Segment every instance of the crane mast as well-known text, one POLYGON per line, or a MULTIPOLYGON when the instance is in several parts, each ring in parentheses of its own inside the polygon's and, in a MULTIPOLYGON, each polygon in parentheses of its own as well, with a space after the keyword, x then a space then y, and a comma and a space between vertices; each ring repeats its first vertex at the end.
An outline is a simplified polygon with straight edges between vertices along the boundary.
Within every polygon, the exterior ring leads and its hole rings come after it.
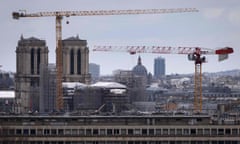
POLYGON ((146 9, 126 10, 107 10, 87 11, 64 11, 44 12, 30 13, 26 13, 26 11, 18 12, 14 12, 12 13, 13 19, 17 19, 27 17, 55 17, 56 19, 56 67, 57 71, 56 82, 56 97, 57 101, 56 106, 57 104, 57 110, 62 110, 63 108, 63 102, 62 81, 62 73, 63 69, 62 65, 63 61, 62 56, 62 25, 61 25, 63 17, 76 16, 94 16, 115 15, 127 15, 148 14, 154 14, 175 13, 195 12, 199 11, 195 8, 178 8, 174 9, 146 9))
POLYGON ((188 59, 195 62, 195 66, 194 85, 194 105, 193 103, 194 108, 194 112, 202 112, 202 63, 206 62, 206 57, 201 55, 218 55, 219 57, 219 61, 225 60, 227 57, 227 55, 233 53, 233 48, 227 47, 222 48, 215 50, 209 48, 193 47, 180 47, 160 46, 94 46, 93 51, 106 52, 127 52, 131 54, 142 53, 166 54, 183 54, 188 55, 188 59))
POLYGON ((57 69, 56 84, 56 101, 57 99, 56 108, 58 110, 62 110, 63 108, 63 98, 62 81, 62 74, 63 70, 62 65, 63 65, 63 61, 62 56, 63 58, 62 49, 62 33, 61 35, 62 30, 61 19, 62 21, 62 16, 56 16, 56 65, 57 69))

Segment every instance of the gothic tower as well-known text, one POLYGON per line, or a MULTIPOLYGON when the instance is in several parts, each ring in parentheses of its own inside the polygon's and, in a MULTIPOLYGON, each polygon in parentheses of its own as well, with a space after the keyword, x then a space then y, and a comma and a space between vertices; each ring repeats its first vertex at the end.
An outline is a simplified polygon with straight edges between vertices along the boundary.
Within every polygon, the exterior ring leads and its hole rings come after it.
POLYGON ((26 113, 30 111, 35 111, 39 109, 39 89, 40 69, 40 65, 43 64, 48 64, 48 48, 46 44, 45 40, 41 40, 33 37, 29 38, 23 38, 23 36, 20 37, 22 38, 18 41, 18 45, 16 49, 16 89, 15 87, 16 95, 16 100, 14 108, 14 111, 20 113, 26 113))
POLYGON ((89 50, 87 46, 87 42, 86 40, 82 40, 77 36, 75 37, 71 37, 66 39, 62 41, 63 57, 63 81, 68 82, 79 82, 88 84, 89 83, 91 78, 89 72, 89 50))

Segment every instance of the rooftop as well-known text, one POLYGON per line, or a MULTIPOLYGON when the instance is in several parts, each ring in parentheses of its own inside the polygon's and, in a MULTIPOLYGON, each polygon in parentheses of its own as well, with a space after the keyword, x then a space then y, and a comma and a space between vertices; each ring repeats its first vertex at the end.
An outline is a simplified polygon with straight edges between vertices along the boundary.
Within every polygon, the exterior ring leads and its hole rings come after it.
POLYGON ((13 91, 0 91, 0 98, 15 98, 15 92, 13 91))

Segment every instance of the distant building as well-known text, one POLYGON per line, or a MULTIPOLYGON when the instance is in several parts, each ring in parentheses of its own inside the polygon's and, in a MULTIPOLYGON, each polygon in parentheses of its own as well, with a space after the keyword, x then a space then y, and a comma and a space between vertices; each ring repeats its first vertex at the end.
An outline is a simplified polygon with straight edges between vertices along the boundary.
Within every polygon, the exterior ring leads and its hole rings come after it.
POLYGON ((133 102, 138 101, 146 101, 147 97, 146 99, 146 88, 148 81, 148 75, 146 67, 142 64, 141 58, 139 55, 137 65, 133 67, 132 72, 134 76, 134 80, 136 80, 138 81, 134 83, 138 84, 136 86, 132 88, 133 92, 131 95, 132 99, 133 98, 133 102), (132 97, 134 96, 134 98, 132 97))
POLYGON ((135 68, 132 69, 134 75, 141 76, 145 78, 147 78, 147 70, 145 66, 143 65, 142 64, 141 58, 139 55, 137 65, 133 67, 135 68))
POLYGON ((12 108, 14 108, 14 104, 15 92, 13 91, 7 91, 1 90, 0 93, 0 114, 8 113, 12 112, 12 108))
POLYGON ((155 58, 154 61, 154 77, 157 78, 161 77, 161 76, 165 75, 165 59, 161 57, 157 57, 159 58, 155 58))
POLYGON ((89 66, 89 72, 91 75, 92 79, 98 79, 100 75, 100 65, 94 63, 90 63, 89 66))
POLYGON ((9 72, 0 72, 0 90, 10 90, 14 89, 14 74, 9 72))
POLYGON ((65 109, 70 111, 79 112, 79 114, 85 114, 89 112, 98 112, 96 113, 105 112, 114 112, 118 113, 125 110, 128 110, 129 106, 129 96, 127 92, 126 86, 115 82, 98 82, 94 84, 90 85, 86 85, 78 82, 65 82, 64 84, 63 82, 64 99, 64 103, 65 109))
POLYGON ((75 90, 73 98, 73 106, 74 110, 79 112, 79 114, 83 115, 88 113, 89 112, 96 112, 96 110, 101 110, 101 106, 103 105, 103 100, 102 96, 104 95, 102 92, 101 88, 92 87, 88 86, 89 87, 83 86, 79 86, 81 87, 77 87, 75 90))
POLYGON ((91 85, 91 87, 96 88, 100 88, 101 92, 101 96, 103 101, 104 109, 104 111, 108 112, 119 113, 122 111, 129 110, 129 95, 127 89, 128 88, 124 85, 116 82, 98 82, 96 83, 91 85))

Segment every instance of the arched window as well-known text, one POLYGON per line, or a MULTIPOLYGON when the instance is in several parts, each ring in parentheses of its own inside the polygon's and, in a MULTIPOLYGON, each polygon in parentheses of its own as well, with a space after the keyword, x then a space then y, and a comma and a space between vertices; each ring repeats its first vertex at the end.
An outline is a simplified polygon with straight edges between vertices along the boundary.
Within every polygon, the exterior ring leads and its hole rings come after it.
POLYGON ((40 47, 37 51, 37 74, 41 73, 40 72, 40 68, 41 58, 41 51, 40 47))
POLYGON ((31 51, 31 56, 30 65, 31 67, 30 66, 31 72, 31 74, 34 74, 34 48, 32 48, 31 51))
POLYGON ((74 74, 74 51, 75 50, 71 49, 70 54, 70 74, 74 74))
POLYGON ((77 54, 77 74, 81 74, 81 53, 80 49, 78 49, 77 54))

